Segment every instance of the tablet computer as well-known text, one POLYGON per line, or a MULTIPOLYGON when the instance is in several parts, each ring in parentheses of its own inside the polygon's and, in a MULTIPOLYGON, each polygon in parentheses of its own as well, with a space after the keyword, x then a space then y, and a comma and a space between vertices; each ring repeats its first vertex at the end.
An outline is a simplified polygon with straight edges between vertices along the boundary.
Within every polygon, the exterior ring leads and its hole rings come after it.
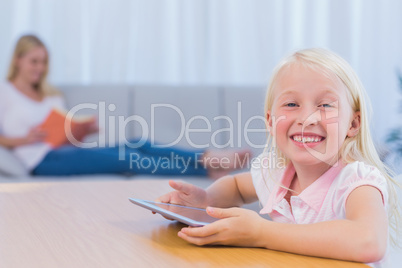
POLYGON ((161 203, 144 200, 132 198, 129 198, 129 201, 135 204, 160 214, 168 218, 170 218, 191 226, 197 227, 204 226, 219 219, 214 218, 207 214, 205 209, 196 208, 192 207, 177 205, 166 203, 161 203))

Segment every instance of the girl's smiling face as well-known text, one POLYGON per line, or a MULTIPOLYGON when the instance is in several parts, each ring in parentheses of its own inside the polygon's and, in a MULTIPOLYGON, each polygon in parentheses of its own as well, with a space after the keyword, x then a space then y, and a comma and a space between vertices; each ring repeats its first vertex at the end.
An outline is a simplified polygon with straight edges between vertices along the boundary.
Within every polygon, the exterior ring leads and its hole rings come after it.
POLYGON ((353 112, 347 96, 347 89, 341 81, 334 75, 326 75, 322 72, 306 67, 299 63, 294 63, 285 67, 279 72, 273 93, 273 106, 266 116, 271 127, 271 132, 281 152, 294 163, 312 165, 320 163, 333 164, 338 160, 338 152, 347 136, 351 137, 357 134, 360 124, 359 112, 353 112))

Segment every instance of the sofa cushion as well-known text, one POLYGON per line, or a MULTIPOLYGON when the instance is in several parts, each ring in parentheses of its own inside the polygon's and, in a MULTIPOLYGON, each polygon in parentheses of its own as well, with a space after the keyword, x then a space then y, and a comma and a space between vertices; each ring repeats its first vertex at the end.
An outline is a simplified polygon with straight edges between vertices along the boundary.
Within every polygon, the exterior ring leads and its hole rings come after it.
POLYGON ((235 130, 232 137, 226 137, 233 139, 235 144, 235 148, 246 148, 251 150, 254 156, 259 155, 264 149, 267 139, 267 132, 265 124, 264 109, 265 89, 261 87, 251 87, 246 89, 242 87, 224 87, 223 99, 224 115, 231 119, 235 130))
POLYGON ((132 133, 133 131, 130 124, 123 129, 120 129, 119 122, 120 118, 126 118, 130 114, 129 110, 131 97, 130 92, 130 87, 121 85, 107 86, 98 86, 94 85, 88 86, 61 86, 59 87, 64 94, 68 109, 72 109, 77 110, 76 115, 93 115, 98 118, 99 132, 89 136, 85 140, 86 143, 99 142, 100 145, 104 144, 117 143, 121 140, 120 136, 126 137, 128 139, 132 137, 132 133))
POLYGON ((221 129, 221 120, 217 120, 216 117, 221 115, 223 107, 219 106, 220 100, 220 92, 218 88, 214 87, 199 87, 191 86, 176 87, 140 86, 135 88, 135 91, 132 102, 133 114, 143 121, 143 125, 139 124, 140 120, 135 123, 134 134, 135 138, 147 138, 165 146, 177 146, 189 149, 203 149, 217 147, 221 144, 223 133, 216 132, 221 129))
POLYGON ((2 146, 0 146, 0 175, 10 177, 18 177, 28 175, 28 170, 26 169, 18 158, 16 158, 12 152, 6 148, 2 146))

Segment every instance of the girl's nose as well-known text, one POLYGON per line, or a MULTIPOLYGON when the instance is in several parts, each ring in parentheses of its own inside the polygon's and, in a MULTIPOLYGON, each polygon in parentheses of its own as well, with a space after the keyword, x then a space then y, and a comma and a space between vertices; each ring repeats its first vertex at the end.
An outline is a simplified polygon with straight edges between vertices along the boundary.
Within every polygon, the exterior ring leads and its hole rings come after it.
POLYGON ((304 127, 311 125, 317 125, 320 120, 321 122, 321 114, 319 109, 307 109, 305 110, 300 112, 300 113, 297 119, 297 124, 301 125, 304 127))

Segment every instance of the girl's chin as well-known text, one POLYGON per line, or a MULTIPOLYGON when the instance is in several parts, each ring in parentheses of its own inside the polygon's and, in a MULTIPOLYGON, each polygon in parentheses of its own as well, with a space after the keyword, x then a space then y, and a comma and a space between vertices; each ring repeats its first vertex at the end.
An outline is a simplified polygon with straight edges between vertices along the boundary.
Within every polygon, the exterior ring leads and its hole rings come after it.
POLYGON ((318 164, 322 162, 323 161, 313 156, 309 156, 311 157, 294 157, 290 158, 291 162, 294 163, 305 165, 313 165, 318 164))
POLYGON ((300 165, 308 165, 308 166, 312 165, 323 164, 323 163, 330 164, 337 160, 336 156, 334 155, 330 155, 330 156, 322 154, 318 152, 315 152, 318 154, 314 155, 309 152, 304 153, 306 154, 297 154, 299 155, 294 154, 290 157, 289 158, 291 162, 295 164, 296 163, 300 165))

